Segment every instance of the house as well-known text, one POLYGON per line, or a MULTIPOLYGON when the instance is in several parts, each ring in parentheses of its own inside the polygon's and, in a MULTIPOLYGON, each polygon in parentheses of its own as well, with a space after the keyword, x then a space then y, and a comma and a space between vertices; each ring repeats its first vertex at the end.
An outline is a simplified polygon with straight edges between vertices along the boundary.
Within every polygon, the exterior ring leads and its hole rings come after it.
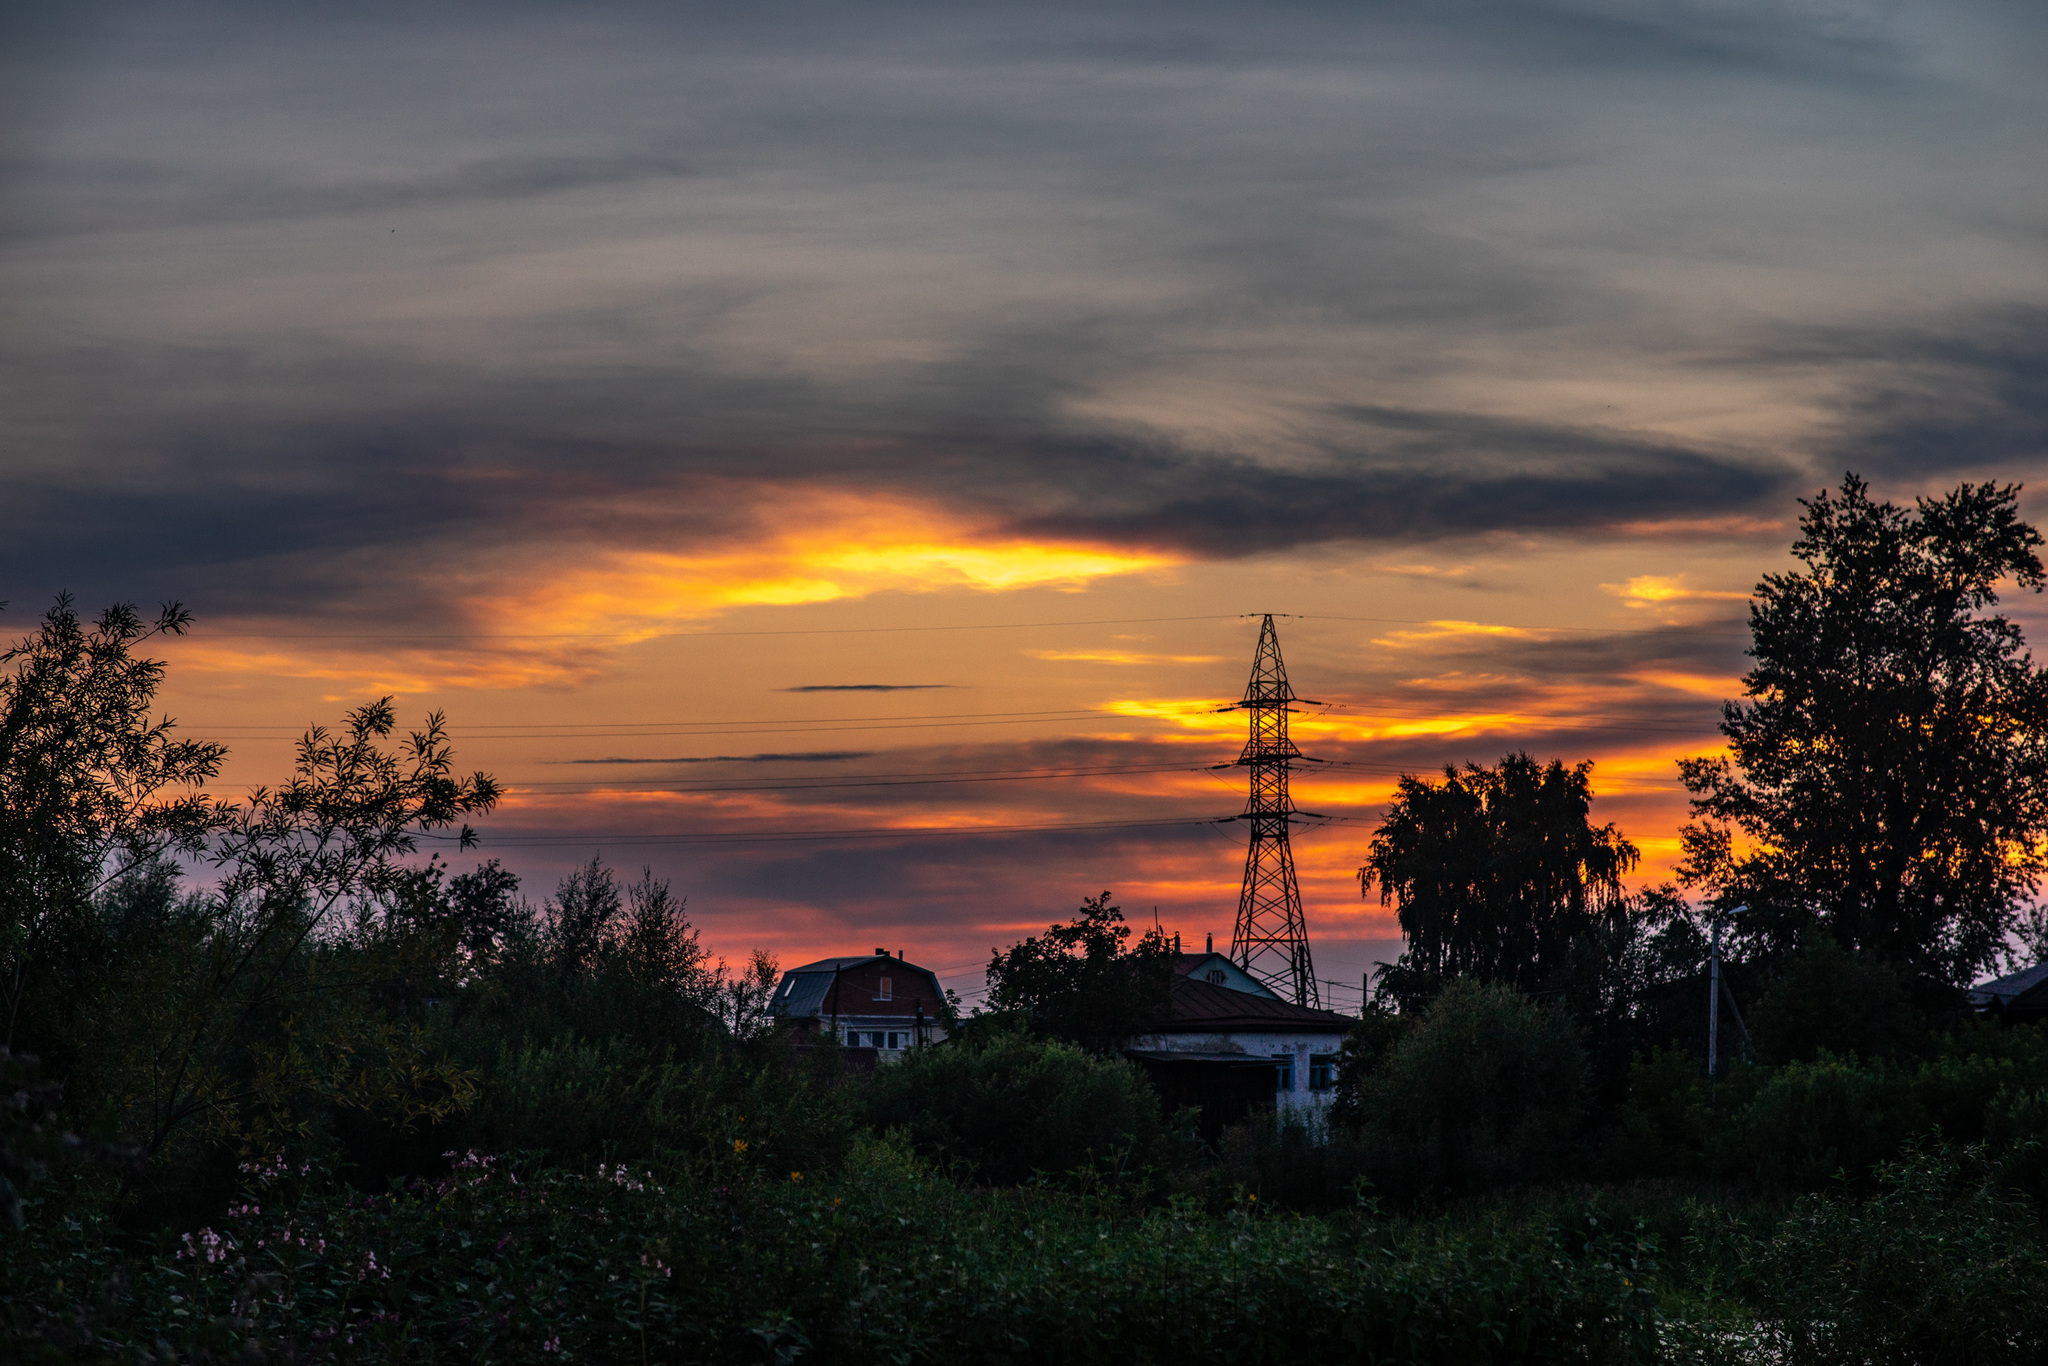
POLYGON ((768 1004, 769 1013, 805 1031, 826 1030, 847 1049, 872 1050, 877 1061, 896 1061, 908 1049, 944 1039, 945 996, 934 973, 904 960, 901 952, 877 948, 872 955, 828 958, 786 970, 768 1004))
POLYGON ((1340 1043, 1357 1021, 1334 1012, 1299 1006, 1283 1000, 1221 954, 1176 954, 1169 1009, 1144 1032, 1128 1041, 1124 1054, 1145 1069, 1169 1106, 1194 1105, 1201 1109, 1203 1131, 1213 1133, 1268 1104, 1317 1114, 1333 1099, 1340 1043))
POLYGON ((1969 991, 1969 1001, 1978 1013, 2009 1022, 2048 1020, 2048 961, 2024 970, 1979 984, 1969 991))

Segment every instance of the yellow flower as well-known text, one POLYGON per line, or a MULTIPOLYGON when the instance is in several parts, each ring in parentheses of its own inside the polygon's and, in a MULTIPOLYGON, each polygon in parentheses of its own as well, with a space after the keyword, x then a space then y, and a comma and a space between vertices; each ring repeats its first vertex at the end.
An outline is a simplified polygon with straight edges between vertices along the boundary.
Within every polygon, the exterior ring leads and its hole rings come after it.
POLYGON ((1258 1199, 1257 1193, 1247 1193, 1247 1201, 1255 1203, 1258 1199))
POLYGON ((733 1149, 736 1154, 742 1154, 747 1150, 749 1145, 745 1139, 735 1139, 733 1145, 733 1149))
POLYGON ((802 1172, 793 1170, 790 1174, 790 1180, 793 1182, 801 1182, 803 1178, 802 1172))

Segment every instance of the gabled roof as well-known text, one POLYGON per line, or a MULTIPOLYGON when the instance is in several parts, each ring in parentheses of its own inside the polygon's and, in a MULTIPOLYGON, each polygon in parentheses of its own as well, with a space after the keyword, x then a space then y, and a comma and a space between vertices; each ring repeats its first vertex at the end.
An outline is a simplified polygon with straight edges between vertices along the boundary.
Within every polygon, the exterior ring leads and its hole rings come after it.
POLYGON ((1969 992, 1970 1002, 1981 1007, 2009 1007, 2024 998, 2044 998, 2043 1004, 2048 1004, 2048 960, 2030 968, 1976 985, 1969 992))
MULTIPOLYGON (((847 971, 869 965, 882 965, 905 977, 917 977, 928 985, 929 994, 936 1003, 944 1000, 943 991, 933 971, 888 954, 870 954, 819 960, 786 970, 768 1005, 769 1013, 791 1019, 800 1019, 829 1013, 831 991, 834 983, 847 971)), ((900 989, 894 994, 907 1000, 916 993, 900 989)), ((850 1004, 845 1013, 865 1013, 851 1009, 850 1004)))
POLYGON ((1279 999, 1270 989, 1225 955, 1212 951, 1200 953, 1184 953, 1175 955, 1174 970, 1178 976, 1210 981, 1210 973, 1221 973, 1223 980, 1219 984, 1240 992, 1279 999))
POLYGON ((1150 1032, 1160 1033, 1248 1031, 1347 1034, 1357 1021, 1334 1012, 1300 1006, 1272 996, 1259 996, 1184 976, 1176 976, 1171 985, 1171 1010, 1168 1017, 1154 1023, 1150 1032))

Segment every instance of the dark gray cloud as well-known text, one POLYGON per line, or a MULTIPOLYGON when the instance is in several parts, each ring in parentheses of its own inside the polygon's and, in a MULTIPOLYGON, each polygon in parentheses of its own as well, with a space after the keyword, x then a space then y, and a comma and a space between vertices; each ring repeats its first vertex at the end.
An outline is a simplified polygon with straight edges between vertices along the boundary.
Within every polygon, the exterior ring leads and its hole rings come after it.
POLYGON ((492 557, 735 545, 788 489, 821 486, 939 501, 994 531, 1145 545, 1212 560, 1341 541, 1392 545, 1522 533, 1598 539, 1634 523, 1757 514, 1845 464, 1905 481, 1966 467, 2024 476, 2041 461, 2048 418, 2048 236, 2029 190, 2045 174, 2040 16, 1992 4, 1853 9, 1796 0, 1697 0, 1658 6, 1585 3, 1203 6, 967 11, 920 6, 375 8, 327 17, 289 6, 108 6, 35 16, 0 167, 1 579, 9 596, 183 597, 208 610, 459 629, 458 599, 492 557))
POLYGON ((822 763, 839 762, 871 757, 874 751, 818 751, 814 752, 771 752, 741 755, 662 757, 614 757, 573 759, 565 762, 582 765, 662 765, 718 763, 822 763))
POLYGON ((890 692, 947 689, 957 686, 950 684, 886 684, 864 683, 860 684, 818 684, 789 687, 779 690, 792 693, 868 692, 890 692))

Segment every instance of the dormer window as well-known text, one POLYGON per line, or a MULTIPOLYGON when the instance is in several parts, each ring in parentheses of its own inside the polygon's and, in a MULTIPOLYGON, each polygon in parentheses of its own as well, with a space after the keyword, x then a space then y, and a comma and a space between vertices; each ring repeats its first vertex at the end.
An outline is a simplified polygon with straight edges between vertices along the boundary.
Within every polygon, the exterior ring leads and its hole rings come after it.
POLYGON ((1221 968, 1211 968, 1204 974, 1207 981, 1213 984, 1223 984, 1226 980, 1226 973, 1221 968))
POLYGON ((886 975, 879 979, 879 986, 874 999, 880 1001, 887 1001, 892 1000, 892 979, 886 975))

